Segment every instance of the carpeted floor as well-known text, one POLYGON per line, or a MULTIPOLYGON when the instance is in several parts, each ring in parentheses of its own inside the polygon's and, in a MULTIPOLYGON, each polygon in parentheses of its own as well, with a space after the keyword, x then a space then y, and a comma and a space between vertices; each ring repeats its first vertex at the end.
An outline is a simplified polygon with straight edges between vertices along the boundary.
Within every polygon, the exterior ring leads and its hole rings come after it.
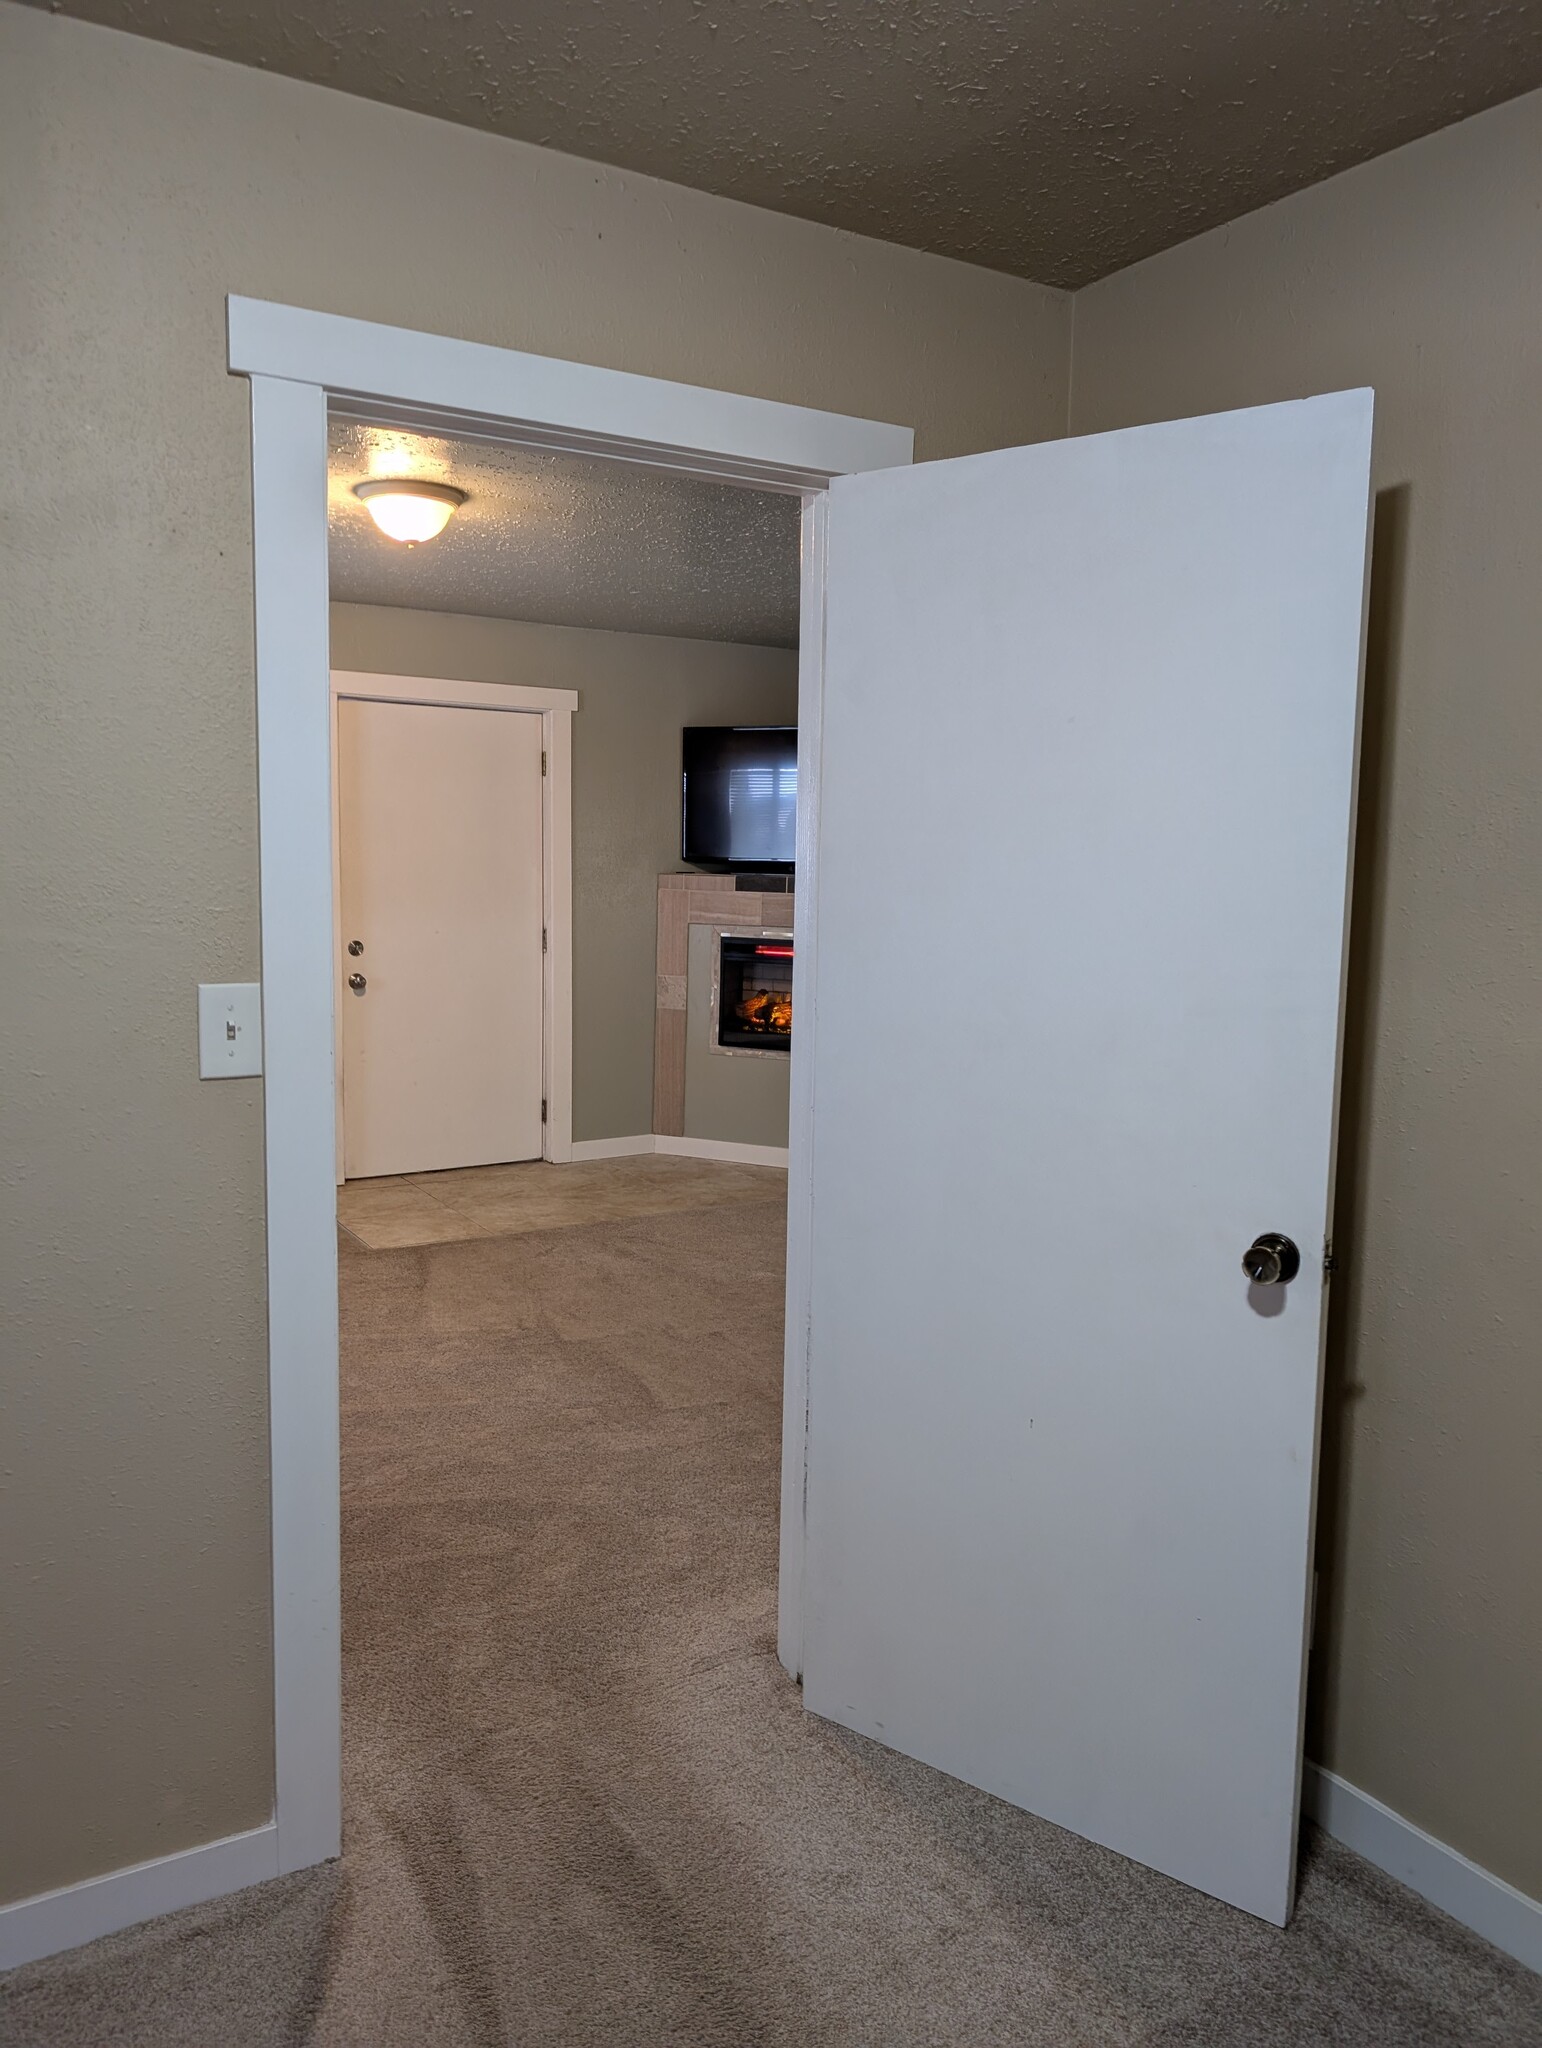
POLYGON ((644 1215, 786 1199, 786 1168, 660 1155, 642 1155, 559 1165, 531 1162, 351 1181, 338 1188, 338 1220, 348 1234, 369 1250, 392 1250, 631 1218, 644 1215))
POLYGON ((17 1972, 0 1987, 0 2040, 9 2048, 650 2048, 834 2047, 1263 2048, 1280 2043, 1471 2048, 1542 2041, 1542 1985, 1330 1842, 1309 1839, 1296 1921, 1282 1934, 807 1716, 774 1658, 781 1208, 728 1207, 408 1251, 344 1254, 346 1853, 341 1866, 284 1880, 17 1972))

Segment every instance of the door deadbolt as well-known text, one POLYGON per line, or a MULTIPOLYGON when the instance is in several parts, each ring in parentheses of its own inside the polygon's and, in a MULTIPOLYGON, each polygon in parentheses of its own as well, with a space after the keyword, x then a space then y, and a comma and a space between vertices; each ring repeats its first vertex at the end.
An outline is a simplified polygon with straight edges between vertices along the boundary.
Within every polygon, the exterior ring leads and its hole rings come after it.
POLYGON ((1300 1268, 1300 1255, 1297 1246, 1286 1236, 1273 1232, 1259 1235, 1242 1256, 1242 1268, 1251 1282, 1260 1285, 1286 1284, 1296 1276, 1300 1268))
POLYGON ((348 942, 347 949, 348 954, 353 957, 358 957, 362 955, 364 948, 362 940, 356 938, 348 942))
POLYGON ((366 977, 362 973, 354 972, 348 978, 348 987, 357 995, 361 995, 365 992, 367 985, 366 977))

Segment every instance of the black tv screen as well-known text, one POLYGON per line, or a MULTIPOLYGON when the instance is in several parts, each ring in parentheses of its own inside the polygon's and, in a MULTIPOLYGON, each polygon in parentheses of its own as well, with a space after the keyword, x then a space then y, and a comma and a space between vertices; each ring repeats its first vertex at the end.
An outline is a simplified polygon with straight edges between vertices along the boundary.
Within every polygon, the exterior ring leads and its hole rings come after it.
POLYGON ((722 869, 790 869, 795 860, 797 727, 698 727, 683 729, 683 858, 694 865, 722 869))

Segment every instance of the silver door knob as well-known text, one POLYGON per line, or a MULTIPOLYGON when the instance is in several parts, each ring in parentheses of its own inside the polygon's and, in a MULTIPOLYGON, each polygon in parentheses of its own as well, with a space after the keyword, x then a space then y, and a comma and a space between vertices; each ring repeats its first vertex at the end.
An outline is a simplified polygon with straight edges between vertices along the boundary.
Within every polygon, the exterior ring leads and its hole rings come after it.
POLYGON ((1286 1284, 1296 1276, 1300 1267, 1300 1253, 1291 1239, 1279 1233, 1263 1233, 1249 1246, 1242 1259, 1242 1268, 1251 1282, 1260 1285, 1286 1284))
POLYGON ((348 976, 348 987, 357 995, 361 995, 365 992, 367 985, 366 977, 362 973, 354 972, 348 976))

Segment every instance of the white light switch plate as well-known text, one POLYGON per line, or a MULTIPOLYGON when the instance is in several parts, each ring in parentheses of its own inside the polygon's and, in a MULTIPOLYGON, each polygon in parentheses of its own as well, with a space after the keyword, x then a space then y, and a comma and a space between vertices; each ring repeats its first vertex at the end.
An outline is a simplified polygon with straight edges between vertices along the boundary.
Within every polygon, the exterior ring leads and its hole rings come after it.
POLYGON ((260 1075, 262 1071, 261 994, 260 983, 198 985, 200 1078, 223 1078, 260 1075))

